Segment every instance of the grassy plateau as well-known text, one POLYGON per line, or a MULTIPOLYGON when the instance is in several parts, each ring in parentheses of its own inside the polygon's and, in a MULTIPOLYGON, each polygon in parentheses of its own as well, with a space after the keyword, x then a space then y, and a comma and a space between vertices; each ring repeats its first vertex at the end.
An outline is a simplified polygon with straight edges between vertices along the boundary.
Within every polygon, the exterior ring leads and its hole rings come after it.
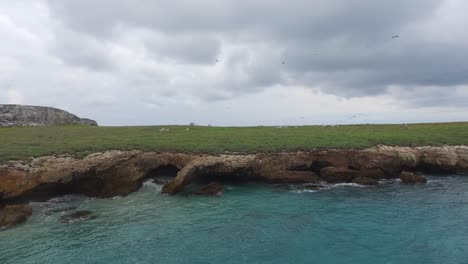
POLYGON ((468 145, 468 122, 461 123, 446 123, 412 124, 406 129, 399 125, 357 125, 335 126, 265 127, 218 127, 158 126, 136 127, 98 127, 76 126, 30 127, 0 128, 0 162, 10 160, 24 159, 46 155, 67 153, 80 157, 93 152, 108 150, 128 150, 137 149, 142 150, 215 153, 236 152, 267 152, 297 150, 304 150, 318 148, 365 148, 379 144, 404 146, 439 145, 468 145), (165 132, 160 131, 163 127, 170 130, 165 132))

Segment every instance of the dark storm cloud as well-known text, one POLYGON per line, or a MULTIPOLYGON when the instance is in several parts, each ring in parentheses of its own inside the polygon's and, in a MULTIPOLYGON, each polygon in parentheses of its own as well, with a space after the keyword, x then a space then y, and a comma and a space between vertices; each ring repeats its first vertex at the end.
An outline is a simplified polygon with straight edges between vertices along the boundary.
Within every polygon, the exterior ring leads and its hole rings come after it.
MULTIPOLYGON (((86 65, 90 68, 110 67, 106 48, 99 48, 99 43, 118 42, 122 36, 145 30, 149 36, 140 39, 151 56, 148 60, 167 60, 189 65, 204 64, 214 64, 220 54, 232 45, 239 48, 222 58, 225 71, 194 86, 199 88, 198 96, 209 100, 216 100, 237 94, 253 92, 276 85, 301 85, 345 97, 375 95, 387 93, 392 86, 422 89, 435 86, 449 91, 454 87, 468 84, 468 35, 460 35, 455 38, 449 34, 439 35, 440 26, 432 28, 431 22, 446 1, 432 0, 380 0, 293 0, 289 1, 261 0, 254 1, 238 0, 171 1, 167 0, 154 1, 108 0, 97 1, 87 0, 50 0, 50 10, 54 16, 65 28, 94 40, 78 44, 85 48, 79 49, 63 40, 65 49, 57 49, 57 55, 66 61, 86 65), (215 87, 218 91, 204 91, 203 87, 215 87), (82 51, 70 54, 66 52, 71 49, 82 51), (394 34, 400 35, 400 39, 391 39, 394 34)), ((443 100, 436 100, 429 94, 424 102, 450 104, 450 92, 443 100)), ((449 33, 453 25, 448 24, 444 30, 449 33)), ((172 71, 175 76, 181 73, 172 71)))

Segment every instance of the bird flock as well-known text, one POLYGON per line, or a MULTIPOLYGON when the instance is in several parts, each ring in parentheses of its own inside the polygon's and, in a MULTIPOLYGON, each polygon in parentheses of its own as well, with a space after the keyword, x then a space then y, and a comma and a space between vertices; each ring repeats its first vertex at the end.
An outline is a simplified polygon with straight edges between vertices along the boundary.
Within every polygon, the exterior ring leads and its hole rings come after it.
MULTIPOLYGON (((345 120, 348 121, 354 119, 361 116, 366 115, 362 113, 351 116, 351 117, 345 120)), ((401 37, 398 35, 394 35, 390 38, 393 39, 398 39, 401 37)), ((165 132, 169 131, 169 129, 162 128, 160 132, 165 132)), ((220 63, 220 59, 216 59, 215 62, 216 64, 220 63)), ((285 65, 287 61, 283 60, 281 62, 282 65, 285 65)), ((284 128, 288 126, 286 126, 281 126, 277 128, 284 128)), ((301 116, 300 119, 305 119, 305 117, 303 116, 301 116)), ((228 106, 225 108, 229 110, 231 108, 228 106)), ((191 123, 190 122, 190 126, 192 126, 195 124, 191 123)), ((186 130, 190 130, 188 127, 186 130)), ((407 125, 404 126, 407 128, 407 125)), ((343 119, 342 121, 344 121, 343 119)))

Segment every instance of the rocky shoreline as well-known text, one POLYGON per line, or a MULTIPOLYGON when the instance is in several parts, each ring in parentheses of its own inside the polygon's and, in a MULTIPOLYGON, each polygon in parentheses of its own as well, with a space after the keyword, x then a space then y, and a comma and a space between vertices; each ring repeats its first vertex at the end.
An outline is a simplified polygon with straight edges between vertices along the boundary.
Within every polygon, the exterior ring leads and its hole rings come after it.
POLYGON ((172 195, 179 193, 188 185, 197 181, 212 182, 235 181, 257 181, 271 183, 304 183, 317 184, 323 181, 331 183, 354 183, 366 185, 375 185, 381 179, 401 177, 402 182, 413 183, 424 182, 424 177, 417 173, 468 174, 468 146, 416 147, 400 147, 378 146, 362 150, 344 149, 334 149, 276 153, 215 155, 201 154, 166 153, 135 151, 110 151, 92 154, 82 159, 78 159, 66 155, 35 158, 28 162, 13 161, 0 165, 0 229, 14 226, 24 221, 32 214, 27 203, 31 201, 42 201, 55 197, 68 194, 77 194, 92 197, 107 198, 117 196, 124 196, 139 189, 145 180, 164 176, 168 180, 161 192, 172 195))

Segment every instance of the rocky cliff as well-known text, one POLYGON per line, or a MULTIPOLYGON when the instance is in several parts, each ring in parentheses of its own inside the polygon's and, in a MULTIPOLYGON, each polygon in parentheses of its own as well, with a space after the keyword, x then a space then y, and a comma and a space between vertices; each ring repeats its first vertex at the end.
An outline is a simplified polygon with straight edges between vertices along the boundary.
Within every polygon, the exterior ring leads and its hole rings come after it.
POLYGON ((172 174, 171 180, 165 184, 162 191, 168 194, 175 194, 183 190, 185 186, 197 181, 259 181, 271 183, 314 183, 327 182, 331 183, 350 182, 361 184, 377 184, 380 179, 401 177, 402 172, 445 173, 468 173, 468 146, 420 147, 399 147, 379 146, 362 150, 342 150, 336 149, 242 155, 217 155, 145 152, 139 151, 111 151, 93 154, 81 159, 65 155, 36 158, 28 162, 13 161, 0 166, 0 213, 2 207, 69 194, 79 194, 94 197, 109 197, 126 195, 140 188, 145 180, 156 177, 162 172, 172 174))
POLYGON ((18 105, 0 105, 0 127, 19 126, 35 126, 58 125, 76 124, 81 125, 86 125, 97 126, 97 122, 93 120, 78 117, 68 112, 58 109, 49 107, 18 105))

